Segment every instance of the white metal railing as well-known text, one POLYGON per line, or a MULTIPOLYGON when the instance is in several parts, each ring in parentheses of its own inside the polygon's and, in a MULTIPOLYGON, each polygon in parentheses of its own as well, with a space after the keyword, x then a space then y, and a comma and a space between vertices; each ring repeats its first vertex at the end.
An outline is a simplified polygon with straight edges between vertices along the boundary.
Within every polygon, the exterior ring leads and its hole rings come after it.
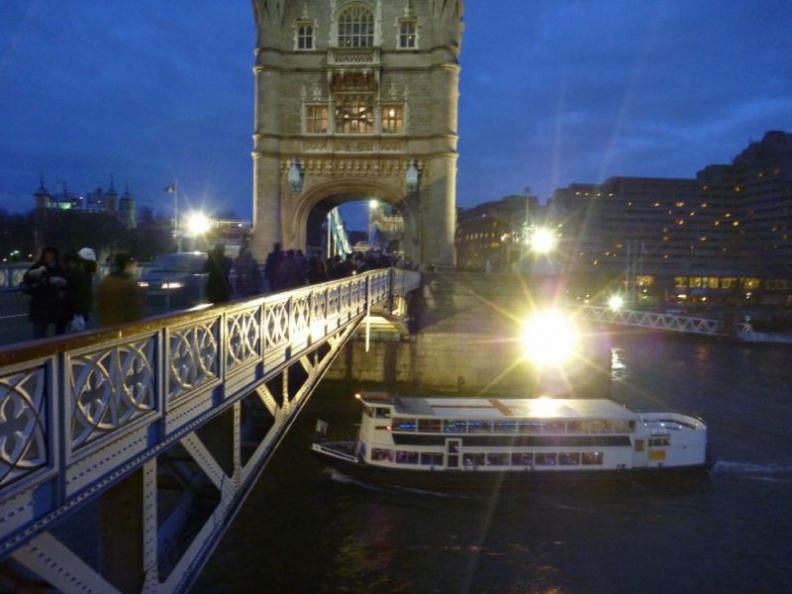
POLYGON ((111 485, 115 481, 238 400, 345 326, 358 323, 372 307, 385 304, 420 286, 419 273, 386 268, 341 280, 201 310, 149 319, 129 325, 11 346, 0 350, 0 558, 8 554, 77 505, 111 485))
POLYGON ((742 322, 737 323, 733 328, 725 327, 722 321, 718 319, 667 314, 652 312, 617 309, 607 307, 584 305, 572 305, 571 307, 584 319, 606 323, 645 328, 714 336, 734 333, 738 336, 750 331, 750 325, 742 322))

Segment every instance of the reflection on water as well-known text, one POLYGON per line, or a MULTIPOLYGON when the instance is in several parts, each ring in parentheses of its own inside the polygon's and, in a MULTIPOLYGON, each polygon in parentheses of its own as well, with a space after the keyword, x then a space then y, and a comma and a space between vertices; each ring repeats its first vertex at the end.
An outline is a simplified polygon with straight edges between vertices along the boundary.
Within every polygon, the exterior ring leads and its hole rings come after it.
POLYGON ((624 359, 624 349, 617 347, 613 347, 611 350, 612 354, 611 359, 611 377, 613 382, 624 381, 630 378, 630 371, 627 366, 624 359))

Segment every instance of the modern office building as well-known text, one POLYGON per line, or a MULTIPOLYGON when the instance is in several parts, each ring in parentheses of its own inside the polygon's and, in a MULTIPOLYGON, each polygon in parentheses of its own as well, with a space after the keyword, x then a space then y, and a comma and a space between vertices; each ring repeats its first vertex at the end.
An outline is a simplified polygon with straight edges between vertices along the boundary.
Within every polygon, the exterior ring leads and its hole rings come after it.
POLYGON ((525 251, 525 237, 529 226, 544 223, 544 209, 540 206, 537 196, 512 195, 497 201, 486 202, 470 208, 459 208, 457 212, 457 225, 455 239, 457 267, 468 270, 516 271, 525 251))
POLYGON ((694 302, 761 300, 776 303, 789 301, 792 274, 792 133, 768 132, 761 141, 752 143, 728 165, 708 165, 692 179, 613 177, 600 184, 575 184, 555 191, 548 203, 549 216, 564 239, 561 246, 569 273, 597 273, 616 282, 621 278, 626 289, 668 300, 682 299, 694 302))

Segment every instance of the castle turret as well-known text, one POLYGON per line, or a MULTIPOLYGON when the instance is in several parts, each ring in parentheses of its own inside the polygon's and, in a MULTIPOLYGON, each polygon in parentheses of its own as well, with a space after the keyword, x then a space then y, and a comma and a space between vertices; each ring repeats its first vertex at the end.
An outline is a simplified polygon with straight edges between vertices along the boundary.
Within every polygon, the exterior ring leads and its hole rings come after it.
POLYGON ((125 191, 120 200, 119 209, 119 216, 121 221, 123 222, 127 229, 131 229, 136 228, 136 209, 135 202, 129 191, 129 186, 127 181, 125 187, 125 191))
POLYGON ((45 188, 43 174, 40 177, 40 184, 38 188, 34 194, 35 203, 35 207, 37 210, 46 209, 50 207, 51 203, 51 197, 49 193, 45 188))
POLYGON ((111 174, 110 183, 110 187, 105 195, 106 201, 106 211, 111 214, 116 213, 118 209, 118 196, 117 192, 114 187, 114 179, 111 174))

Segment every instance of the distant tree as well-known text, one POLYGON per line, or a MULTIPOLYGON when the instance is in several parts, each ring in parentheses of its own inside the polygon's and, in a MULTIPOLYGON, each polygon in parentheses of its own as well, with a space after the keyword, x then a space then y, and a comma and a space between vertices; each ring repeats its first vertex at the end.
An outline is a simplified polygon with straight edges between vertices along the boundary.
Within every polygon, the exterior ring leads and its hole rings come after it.
POLYGON ((24 261, 29 259, 29 255, 34 254, 36 249, 34 238, 34 221, 32 213, 10 213, 4 209, 0 209, 0 261, 7 259, 13 261, 24 261))
POLYGON ((145 225, 154 222, 155 218, 155 214, 153 209, 149 207, 138 207, 137 209, 136 216, 138 223, 145 225))
POLYGON ((52 209, 36 214, 36 233, 40 246, 53 245, 65 254, 74 253, 83 247, 91 247, 96 253, 101 261, 112 253, 129 250, 129 233, 122 221, 113 214, 101 212, 88 212, 76 210, 62 210, 52 209))
POLYGON ((157 255, 170 252, 175 250, 175 246, 173 236, 173 230, 171 224, 167 221, 162 222, 151 221, 147 223, 140 223, 130 234, 130 251, 134 258, 139 261, 148 261, 152 259, 157 255))

